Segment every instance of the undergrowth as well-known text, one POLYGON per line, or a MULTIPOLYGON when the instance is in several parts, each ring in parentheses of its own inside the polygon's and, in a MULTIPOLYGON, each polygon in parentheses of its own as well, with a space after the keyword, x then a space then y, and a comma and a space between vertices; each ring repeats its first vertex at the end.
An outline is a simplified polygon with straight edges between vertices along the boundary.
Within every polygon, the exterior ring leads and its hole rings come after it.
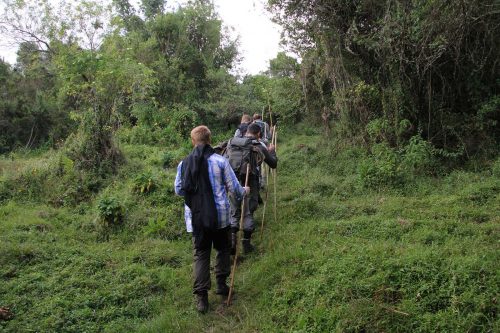
MULTIPOLYGON (((255 234, 257 253, 246 257, 238 267, 236 279, 236 298, 232 307, 226 308, 218 297, 210 293, 211 310, 205 317, 196 313, 191 292, 192 241, 185 231, 181 198, 175 197, 173 187, 176 165, 190 150, 188 143, 168 148, 153 145, 122 142, 120 147, 126 160, 114 176, 99 178, 75 171, 71 160, 61 151, 46 151, 36 155, 21 155, 0 158, 1 177, 0 188, 0 307, 7 307, 14 315, 10 321, 0 321, 0 331, 115 332, 230 332, 423 332, 446 331, 491 332, 499 331, 498 308, 498 243, 500 216, 500 158, 473 172, 466 168, 434 172, 435 159, 429 157, 425 148, 406 147, 396 153, 387 146, 371 150, 332 139, 325 140, 311 128, 283 128, 278 144, 279 156, 277 222, 273 218, 273 183, 271 177, 263 238, 258 228, 255 234)), ((261 208, 256 214, 259 227, 263 213, 261 208)))

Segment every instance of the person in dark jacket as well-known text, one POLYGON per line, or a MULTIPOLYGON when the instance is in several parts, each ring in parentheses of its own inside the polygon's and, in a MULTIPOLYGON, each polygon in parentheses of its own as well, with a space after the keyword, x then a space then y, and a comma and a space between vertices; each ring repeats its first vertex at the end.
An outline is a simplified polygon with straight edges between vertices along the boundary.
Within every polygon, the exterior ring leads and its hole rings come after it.
MULTIPOLYGON (((255 249, 251 243, 251 236, 255 229, 255 223, 253 215, 258 206, 259 200, 259 191, 260 187, 258 174, 253 176, 253 174, 249 176, 249 182, 250 192, 249 196, 245 197, 245 207, 243 223, 243 237, 242 244, 244 253, 249 253, 255 249)), ((264 158, 264 162, 272 168, 276 168, 278 160, 275 151, 274 145, 269 145, 266 149, 266 145, 260 142, 261 127, 257 124, 253 123, 248 126, 245 137, 252 139, 252 143, 260 152, 264 158)), ((230 197, 232 206, 231 213, 231 229, 232 233, 231 237, 233 253, 236 246, 237 237, 237 233, 239 229, 239 222, 241 214, 241 209, 240 202, 232 196, 230 197)), ((245 179, 244 175, 239 177, 240 184, 244 184, 245 179)))
POLYGON ((261 115, 257 113, 256 112, 253 116, 253 122, 257 124, 261 127, 261 133, 260 137, 261 141, 265 143, 266 145, 271 141, 272 137, 272 133, 269 126, 266 122, 261 119, 261 115))
POLYGON ((252 118, 247 114, 243 114, 241 120, 240 124, 235 132, 234 137, 244 137, 246 133, 248 127, 252 122, 252 118))
POLYGON ((217 282, 216 289, 216 294, 227 296, 229 290, 226 281, 230 273, 230 204, 228 198, 228 192, 241 201, 246 193, 250 193, 250 189, 242 187, 227 160, 223 157, 215 153, 211 145, 211 133, 207 126, 198 126, 191 131, 191 138, 194 148, 190 155, 178 164, 175 182, 175 193, 185 198, 185 218, 187 231, 192 233, 194 252, 194 279, 193 292, 197 297, 197 310, 202 313, 208 312, 208 291, 211 287, 210 272, 210 255, 212 246, 216 249, 215 273, 217 282))

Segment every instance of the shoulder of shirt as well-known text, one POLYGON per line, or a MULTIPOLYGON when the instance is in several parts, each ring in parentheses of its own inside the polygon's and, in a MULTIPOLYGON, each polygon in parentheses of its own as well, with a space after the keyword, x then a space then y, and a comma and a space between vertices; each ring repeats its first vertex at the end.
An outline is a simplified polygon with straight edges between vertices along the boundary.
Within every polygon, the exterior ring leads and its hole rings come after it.
POLYGON ((211 161, 217 162, 219 163, 223 163, 227 161, 228 160, 224 157, 218 154, 215 153, 213 154, 209 157, 210 162, 211 161))

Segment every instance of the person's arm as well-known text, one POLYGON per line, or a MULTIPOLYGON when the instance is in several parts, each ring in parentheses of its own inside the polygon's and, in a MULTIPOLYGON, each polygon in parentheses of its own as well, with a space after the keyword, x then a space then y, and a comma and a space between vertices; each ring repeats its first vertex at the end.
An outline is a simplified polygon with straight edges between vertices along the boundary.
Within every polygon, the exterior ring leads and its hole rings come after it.
POLYGON ((236 195, 237 199, 240 200, 242 199, 245 193, 245 188, 241 186, 235 174, 228 161, 224 159, 224 166, 223 170, 224 176, 224 180, 227 191, 236 195))
POLYGON ((184 192, 182 189, 182 160, 177 167, 177 172, 174 184, 175 193, 180 196, 184 196, 184 192))
POLYGON ((275 169, 277 166, 278 159, 277 158, 275 150, 273 145, 271 145, 269 150, 261 145, 260 146, 259 148, 264 155, 264 162, 269 165, 272 169, 275 169))

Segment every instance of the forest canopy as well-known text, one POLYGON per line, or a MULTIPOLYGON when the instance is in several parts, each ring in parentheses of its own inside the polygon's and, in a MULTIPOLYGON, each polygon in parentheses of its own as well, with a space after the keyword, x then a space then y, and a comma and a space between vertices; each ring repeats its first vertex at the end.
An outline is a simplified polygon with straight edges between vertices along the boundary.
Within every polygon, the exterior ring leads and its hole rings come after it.
POLYGON ((464 1, 433 1, 311 0, 307 1, 287 0, 269 0, 269 8, 274 14, 275 21, 284 27, 284 40, 293 50, 302 56, 301 74, 306 112, 319 114, 325 107, 337 120, 344 134, 351 136, 361 132, 364 140, 386 141, 393 146, 399 146, 412 136, 419 135, 444 153, 462 155, 467 158, 477 153, 484 153, 499 143, 498 122, 500 118, 499 73, 499 4, 495 1, 470 0, 464 1))
POLYGON ((393 149, 403 149, 411 140, 425 143, 437 158, 461 162, 477 156, 491 156, 496 153, 500 137, 498 127, 500 116, 498 47, 499 31, 499 5, 494 1, 415 1, 269 0, 268 7, 275 21, 283 27, 283 42, 301 61, 282 52, 270 61, 268 70, 258 75, 238 75, 238 40, 231 37, 209 0, 189 1, 186 6, 167 11, 164 1, 144 0, 135 8, 128 0, 113 0, 109 6, 97 1, 84 1, 74 5, 63 2, 56 8, 47 0, 35 3, 5 0, 5 14, 0 26, 3 33, 20 43, 16 65, 1 63, 2 86, 0 152, 9 152, 16 148, 53 147, 71 134, 79 136, 74 152, 91 168, 97 167, 102 159, 118 163, 118 151, 114 148, 113 137, 120 128, 127 140, 159 144, 187 135, 186 129, 200 122, 219 127, 237 123, 241 114, 272 110, 274 117, 286 123, 308 122, 317 126, 333 127, 341 137, 368 147, 382 143, 393 149))

